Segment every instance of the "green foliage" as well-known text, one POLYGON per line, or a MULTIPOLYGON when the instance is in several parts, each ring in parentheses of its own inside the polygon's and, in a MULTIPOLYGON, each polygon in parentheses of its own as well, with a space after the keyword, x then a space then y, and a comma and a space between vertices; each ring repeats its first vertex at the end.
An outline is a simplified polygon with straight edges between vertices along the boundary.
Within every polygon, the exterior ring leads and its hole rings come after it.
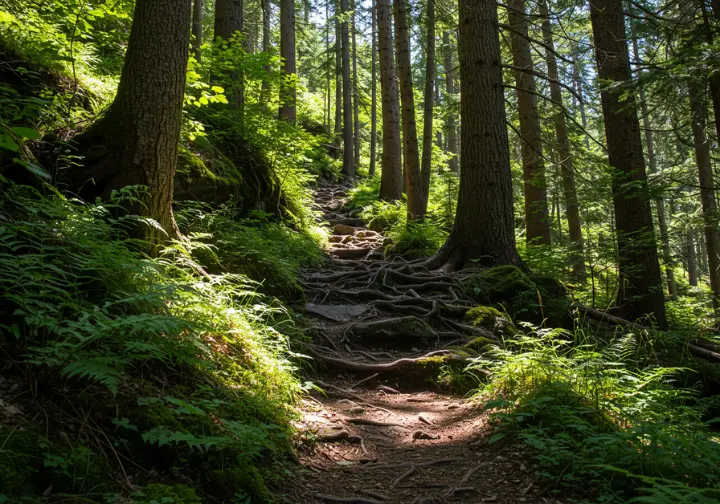
POLYGON ((486 407, 494 412, 497 433, 491 440, 496 442, 508 436, 516 436, 533 448, 540 466, 539 476, 549 479, 556 488, 577 493, 582 502, 623 502, 633 495, 632 489, 642 487, 654 497, 672 495, 671 490, 691 502, 690 494, 710 496, 711 492, 698 489, 716 487, 720 478, 720 451, 704 420, 710 403, 700 399, 695 390, 674 387, 673 380, 682 370, 651 365, 658 358, 639 336, 628 334, 603 343, 585 339, 580 329, 574 335, 562 330, 537 329, 506 342, 503 348, 496 347, 489 357, 477 357, 475 365, 492 372, 492 380, 484 391, 497 399, 489 400, 486 407))
POLYGON ((212 254, 214 258, 206 258, 205 262, 219 262, 235 271, 240 272, 259 283, 261 289, 273 295, 290 300, 303 299, 303 293, 296 280, 299 267, 318 265, 324 259, 323 248, 326 242, 326 235, 324 229, 314 226, 307 229, 296 230, 279 221, 270 220, 268 215, 261 212, 254 212, 251 218, 241 218, 232 204, 223 205, 218 210, 213 210, 204 205, 188 202, 175 215, 182 229, 204 236, 214 235, 212 254))
MULTIPOLYGON (((142 255, 145 245, 125 233, 138 223, 138 218, 119 214, 113 202, 91 205, 69 200, 55 193, 45 197, 32 189, 6 184, 0 210, 0 344, 13 373, 25 369, 39 394, 46 394, 45 404, 52 400, 52 390, 65 389, 62 399, 68 411, 97 410, 90 436, 86 418, 60 416, 50 422, 46 441, 23 441, 22 434, 35 431, 31 422, 8 433, 0 468, 1 478, 13 481, 13 492, 22 495, 38 494, 52 484, 55 491, 71 493, 115 486, 106 477, 113 472, 101 460, 116 461, 115 457, 104 458, 85 441, 61 450, 61 433, 72 424, 82 440, 93 440, 99 431, 110 437, 117 450, 138 464, 155 464, 159 453, 172 451, 171 461, 203 485, 213 464, 256 466, 262 463, 264 454, 271 453, 279 461, 288 450, 288 410, 300 390, 287 355, 287 337, 277 330, 290 321, 281 304, 270 305, 255 289, 256 284, 240 274, 209 274, 193 257, 212 257, 224 247, 213 245, 209 235, 190 235, 186 241, 169 244, 155 259, 142 255), (34 477, 39 464, 52 469, 53 482, 47 483, 34 477), (28 447, 48 447, 38 455, 26 451, 28 447), (160 390, 152 377, 172 384, 160 390)), ((295 232, 276 223, 267 240, 282 236, 292 244, 295 232)), ((310 237, 283 251, 309 249, 310 237)), ((132 191, 124 191, 116 199, 132 197, 132 191)))
POLYGON ((149 484, 140 491, 134 493, 133 497, 135 504, 202 504, 202 500, 197 495, 194 489, 182 484, 169 485, 163 484, 149 484))

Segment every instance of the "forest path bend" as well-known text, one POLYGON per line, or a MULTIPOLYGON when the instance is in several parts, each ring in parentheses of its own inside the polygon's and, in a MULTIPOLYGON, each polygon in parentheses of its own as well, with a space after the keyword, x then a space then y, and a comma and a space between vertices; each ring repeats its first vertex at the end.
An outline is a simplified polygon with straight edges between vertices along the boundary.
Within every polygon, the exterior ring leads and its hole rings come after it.
POLYGON ((462 276, 429 271, 419 262, 385 259, 382 248, 385 238, 380 234, 366 229, 356 213, 346 207, 348 185, 320 185, 315 192, 316 207, 332 227, 330 258, 321 268, 305 271, 301 279, 307 295, 306 311, 311 320, 314 337, 307 350, 317 363, 315 375, 310 377, 325 393, 315 392, 304 400, 299 430, 316 443, 300 451, 301 474, 288 491, 286 503, 422 504, 437 503, 556 503, 536 481, 533 458, 523 445, 488 445, 492 430, 481 404, 444 391, 429 379, 443 362, 461 362, 464 356, 452 349, 478 336, 494 338, 493 334, 463 324, 462 317, 471 303, 463 298, 460 283, 462 276))

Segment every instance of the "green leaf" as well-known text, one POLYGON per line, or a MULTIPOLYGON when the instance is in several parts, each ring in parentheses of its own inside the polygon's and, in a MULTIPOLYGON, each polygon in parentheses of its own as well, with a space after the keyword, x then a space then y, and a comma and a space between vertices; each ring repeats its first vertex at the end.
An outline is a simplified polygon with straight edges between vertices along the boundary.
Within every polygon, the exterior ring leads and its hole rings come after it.
POLYGON ((25 167, 27 170, 36 175, 49 180, 52 179, 51 175, 43 168, 37 164, 25 161, 18 158, 14 158, 13 161, 25 167))
POLYGON ((0 135, 0 149, 4 149, 9 150, 15 152, 19 152, 19 146, 12 137, 6 134, 0 135))
POLYGON ((220 94, 225 92, 225 90, 223 87, 217 86, 212 86, 212 91, 213 91, 220 94))
POLYGON ((16 127, 11 128, 12 133, 13 133, 19 137, 31 140, 37 140, 41 138, 41 136, 39 132, 33 129, 25 127, 16 127))

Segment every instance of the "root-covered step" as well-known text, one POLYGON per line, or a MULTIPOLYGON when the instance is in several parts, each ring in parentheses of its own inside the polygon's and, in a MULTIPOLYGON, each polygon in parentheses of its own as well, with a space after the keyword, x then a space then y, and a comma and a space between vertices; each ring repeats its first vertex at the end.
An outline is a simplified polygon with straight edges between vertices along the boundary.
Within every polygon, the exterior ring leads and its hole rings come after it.
POLYGON ((308 300, 305 309, 314 330, 315 338, 302 349, 312 360, 310 379, 321 389, 305 401, 300 427, 314 442, 299 454, 304 476, 288 492, 287 503, 419 504, 424 503, 530 503, 555 502, 539 495, 532 468, 521 449, 499 450, 487 443, 492 429, 481 407, 439 387, 437 383, 460 375, 486 347, 511 327, 497 309, 479 310, 467 285, 468 273, 443 273, 426 268, 423 260, 408 261, 384 256, 385 236, 365 228, 356 211, 345 208, 347 186, 325 185, 316 190, 316 206, 332 230, 328 261, 320 268, 305 271, 300 279, 308 300))

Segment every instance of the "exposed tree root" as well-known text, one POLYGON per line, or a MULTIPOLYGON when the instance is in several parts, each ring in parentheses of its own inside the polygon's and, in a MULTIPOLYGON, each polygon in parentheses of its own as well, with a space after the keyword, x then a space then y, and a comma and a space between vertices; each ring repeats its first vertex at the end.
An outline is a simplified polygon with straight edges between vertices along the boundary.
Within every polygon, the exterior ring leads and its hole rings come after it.
POLYGON ((406 429, 409 427, 398 423, 392 422, 386 422, 365 418, 349 418, 345 421, 357 425, 365 425, 381 427, 400 427, 406 429))
POLYGON ((323 494, 315 494, 314 497, 328 502, 332 502, 346 504, 384 504, 380 501, 373 499, 361 497, 352 497, 346 498, 323 494))
POLYGON ((333 357, 323 355, 309 347, 309 352, 312 356, 326 364, 334 367, 360 373, 381 373, 395 371, 407 366, 415 364, 422 364, 425 359, 441 355, 448 356, 448 362, 466 362, 467 358, 463 356, 454 354, 450 351, 446 350, 442 350, 434 351, 417 358, 402 358, 391 362, 385 363, 370 364, 359 362, 355 362, 333 357))

